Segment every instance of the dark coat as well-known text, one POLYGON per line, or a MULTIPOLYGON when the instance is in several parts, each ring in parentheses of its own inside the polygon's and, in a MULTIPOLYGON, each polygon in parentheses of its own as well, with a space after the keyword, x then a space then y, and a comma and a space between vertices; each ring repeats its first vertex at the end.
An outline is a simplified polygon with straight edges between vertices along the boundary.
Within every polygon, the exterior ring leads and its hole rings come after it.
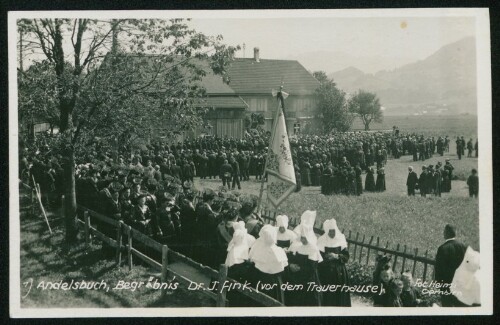
POLYGON ((416 185, 418 182, 418 178, 417 174, 413 171, 410 171, 408 175, 406 184, 408 188, 413 189, 415 189, 416 185))
POLYGON ((466 246, 454 239, 447 241, 438 248, 435 261, 435 280, 442 283, 446 283, 451 284, 456 270, 462 262, 466 251, 466 246))
POLYGON ((233 168, 229 163, 227 164, 223 164, 220 169, 220 176, 221 178, 225 175, 223 174, 229 173, 231 176, 233 172, 233 168))

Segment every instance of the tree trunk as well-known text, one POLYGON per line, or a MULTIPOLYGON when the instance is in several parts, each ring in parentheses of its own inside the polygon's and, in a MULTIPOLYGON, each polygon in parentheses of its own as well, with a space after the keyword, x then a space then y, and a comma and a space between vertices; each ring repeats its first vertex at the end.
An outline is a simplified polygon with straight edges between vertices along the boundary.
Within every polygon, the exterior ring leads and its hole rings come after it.
POLYGON ((64 192, 65 198, 64 205, 65 227, 66 232, 65 237, 66 242, 69 246, 75 243, 77 238, 76 215, 77 208, 76 203, 75 178, 75 163, 74 150, 69 148, 66 152, 67 157, 65 157, 66 162, 63 167, 64 173, 64 192))
POLYGON ((365 131, 369 131, 369 125, 370 123, 369 122, 365 122, 364 124, 365 126, 365 131))

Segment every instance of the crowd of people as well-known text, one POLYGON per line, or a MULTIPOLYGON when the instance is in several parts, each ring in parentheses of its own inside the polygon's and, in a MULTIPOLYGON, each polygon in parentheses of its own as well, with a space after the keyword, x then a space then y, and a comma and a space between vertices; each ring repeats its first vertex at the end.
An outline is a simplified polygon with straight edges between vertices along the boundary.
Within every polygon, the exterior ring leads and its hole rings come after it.
MULTIPOLYGON (((292 230, 288 229, 288 217, 277 216, 276 226, 267 225, 257 212, 257 197, 228 191, 236 188, 241 189, 241 183, 253 176, 257 179, 265 178, 264 167, 269 133, 240 139, 205 137, 170 145, 164 142, 153 142, 141 150, 132 151, 124 146, 116 154, 103 143, 95 142, 86 155, 76 158, 75 177, 76 200, 79 205, 119 220, 205 265, 217 268, 223 262, 229 267, 230 276, 237 280, 249 279, 251 283, 284 281, 307 286, 308 282, 349 285, 349 278, 345 263, 350 259, 345 238, 338 229, 334 219, 327 220, 323 226, 325 234, 318 239, 313 232, 315 213, 307 210, 301 218, 301 224, 292 230), (222 185, 218 191, 206 190, 200 198, 194 188, 194 177, 221 179, 222 185)), ((320 186, 323 194, 359 195, 364 191, 382 191, 386 189, 384 167, 389 155, 396 159, 406 154, 416 155, 424 160, 432 157, 434 139, 388 132, 355 132, 334 134, 329 136, 308 136, 292 137, 290 141, 297 179, 297 191, 303 186, 320 186), (361 175, 366 172, 364 189, 361 175)), ((43 204, 50 207, 58 204, 63 193, 63 157, 41 138, 32 146, 22 146, 20 157, 20 174, 28 171, 34 182, 40 184, 43 204)), ((425 166, 419 177, 410 167, 407 185, 409 195, 414 195, 418 188, 421 195, 438 195, 451 189, 453 167, 447 158, 446 165, 425 166)), ((286 292, 287 305, 317 305, 321 298, 323 305, 350 306, 349 293, 341 292, 317 294, 314 290, 286 292)), ((103 224, 96 224, 102 232, 114 237, 113 230, 103 224)), ((447 142, 439 138, 436 147, 441 156, 447 142)), ((384 296, 383 305, 396 303, 391 298, 384 296)), ((477 177, 468 180, 469 187, 474 187, 477 177)), ((267 292, 277 298, 278 292, 267 292)), ((408 289, 403 279, 403 291, 408 289)))

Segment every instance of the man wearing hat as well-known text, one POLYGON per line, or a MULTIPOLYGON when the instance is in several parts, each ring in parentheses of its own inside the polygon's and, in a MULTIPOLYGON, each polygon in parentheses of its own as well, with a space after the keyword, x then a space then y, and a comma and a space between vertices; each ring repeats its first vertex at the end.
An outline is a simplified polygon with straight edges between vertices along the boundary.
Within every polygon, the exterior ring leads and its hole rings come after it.
POLYGON ((408 173, 406 185, 407 185, 408 196, 415 196, 415 189, 417 185, 418 181, 418 177, 412 166, 409 166, 408 169, 408 173))

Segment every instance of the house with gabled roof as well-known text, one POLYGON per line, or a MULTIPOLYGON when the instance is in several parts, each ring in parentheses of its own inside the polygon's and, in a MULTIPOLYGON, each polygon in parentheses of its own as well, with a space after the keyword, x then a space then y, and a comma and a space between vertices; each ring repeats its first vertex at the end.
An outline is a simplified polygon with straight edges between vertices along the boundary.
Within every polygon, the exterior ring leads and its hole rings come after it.
POLYGON ((254 48, 254 58, 235 58, 228 69, 228 86, 248 104, 248 113, 262 113, 265 118, 265 130, 271 130, 278 101, 272 95, 272 89, 278 89, 282 85, 285 92, 289 93, 289 97, 285 101, 285 113, 287 125, 290 135, 304 130, 306 124, 316 123, 316 100, 315 91, 320 85, 319 81, 296 60, 283 60, 261 59, 259 49, 254 48))

